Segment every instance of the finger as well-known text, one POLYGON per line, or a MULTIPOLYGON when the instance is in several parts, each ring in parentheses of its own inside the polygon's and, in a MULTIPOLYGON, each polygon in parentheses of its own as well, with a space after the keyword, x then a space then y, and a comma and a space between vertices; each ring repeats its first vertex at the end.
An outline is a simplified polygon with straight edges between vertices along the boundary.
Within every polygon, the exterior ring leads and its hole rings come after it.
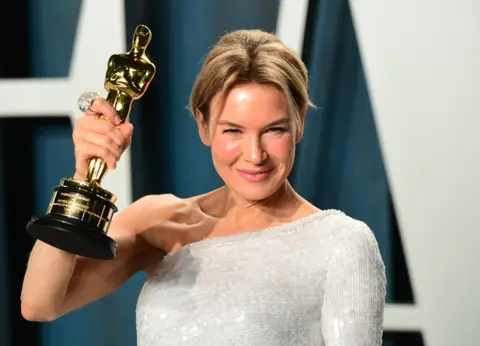
POLYGON ((114 131, 116 127, 112 122, 99 119, 98 114, 96 113, 89 113, 88 111, 83 114, 87 116, 79 117, 76 121, 76 125, 74 131, 91 131, 93 130, 98 133, 105 134, 109 132, 114 131), (89 115, 96 115, 94 116, 88 116, 89 115))
MULTIPOLYGON (((108 149, 109 148, 99 146, 88 142, 83 142, 76 150, 77 161, 88 161, 96 157, 101 158, 107 165, 108 169, 115 169, 117 162, 117 156, 108 149)), ((84 169, 83 164, 79 164, 79 168, 84 169)))
POLYGON ((73 138, 76 142, 80 137, 80 140, 87 139, 89 135, 92 131, 96 133, 109 136, 115 143, 118 147, 124 147, 125 137, 120 129, 108 121, 104 121, 93 117, 85 117, 82 121, 78 121, 77 125, 73 133, 73 138))
POLYGON ((132 137, 130 136, 131 137, 127 137, 125 142, 123 146, 123 150, 125 150, 130 146, 132 141, 132 137))
POLYGON ((86 177, 88 170, 89 165, 86 160, 79 159, 79 156, 77 156, 76 164, 75 166, 76 172, 86 177))
POLYGON ((94 111, 90 108, 84 112, 84 115, 89 116, 93 116, 98 117, 100 114, 95 111, 94 111))
POLYGON ((93 144, 97 146, 103 147, 108 149, 112 153, 115 155, 117 161, 119 160, 121 155, 122 155, 123 149, 124 140, 121 141, 120 145, 117 145, 109 135, 104 135, 94 133, 90 134, 81 139, 85 142, 93 144))
POLYGON ((128 132, 122 132, 120 128, 115 126, 109 122, 95 119, 92 123, 91 129, 98 133, 102 134, 107 135, 112 139, 117 146, 123 147, 126 139, 125 133, 128 135, 128 132))
POLYGON ((130 137, 132 136, 133 132, 133 125, 130 123, 126 123, 122 124, 117 127, 123 135, 125 138, 130 137))
POLYGON ((118 114, 109 102, 102 98, 96 98, 92 103, 91 108, 90 106, 91 111, 104 116, 114 124, 116 125, 120 125, 122 121, 118 114))
POLYGON ((76 128, 83 129, 88 131, 93 129, 94 130, 99 133, 101 133, 105 134, 109 132, 114 130, 116 126, 109 121, 100 120, 97 113, 96 117, 87 116, 78 118, 76 128))
POLYGON ((97 133, 109 136, 114 142, 118 147, 123 147, 125 141, 125 137, 121 130, 110 123, 111 122, 95 119, 92 122, 91 129, 97 133))
POLYGON ((110 132, 114 132, 116 128, 115 125, 108 121, 101 120, 97 118, 90 117, 89 119, 85 121, 85 125, 84 129, 88 131, 91 130, 95 131, 96 133, 103 134, 107 134, 110 132))
POLYGON ((118 147, 123 148, 125 147, 125 142, 126 142, 128 137, 125 137, 122 133, 118 128, 115 128, 114 131, 109 132, 108 134, 113 141, 118 147))
POLYGON ((117 129, 121 132, 124 139, 124 142, 122 147, 124 151, 125 150, 131 145, 132 139, 133 129, 133 125, 129 123, 125 123, 117 127, 117 129))

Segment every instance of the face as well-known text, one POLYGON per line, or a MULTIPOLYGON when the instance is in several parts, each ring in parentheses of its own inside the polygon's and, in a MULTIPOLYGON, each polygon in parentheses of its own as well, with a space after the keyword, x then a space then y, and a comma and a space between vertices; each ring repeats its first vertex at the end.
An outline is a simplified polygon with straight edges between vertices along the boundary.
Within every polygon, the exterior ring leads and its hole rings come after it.
POLYGON ((136 30, 133 44, 138 47, 146 47, 149 43, 151 38, 150 31, 144 26, 141 25, 136 28, 136 30))
POLYGON ((217 95, 212 101, 209 124, 199 126, 200 133, 203 143, 210 146, 214 165, 218 173, 235 195, 245 201, 252 202, 260 201, 269 197, 285 183, 294 163, 295 147, 301 136, 295 125, 294 115, 289 114, 288 100, 282 92, 271 86, 255 84, 248 84, 235 87, 226 97, 223 108, 217 107, 221 96, 217 95))

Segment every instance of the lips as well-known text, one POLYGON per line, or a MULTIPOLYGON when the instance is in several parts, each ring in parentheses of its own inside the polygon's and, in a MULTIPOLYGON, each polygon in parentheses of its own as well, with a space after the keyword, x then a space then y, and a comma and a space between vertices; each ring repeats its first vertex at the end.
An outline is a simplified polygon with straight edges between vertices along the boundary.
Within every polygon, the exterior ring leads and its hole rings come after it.
POLYGON ((273 169, 265 169, 261 170, 255 170, 257 171, 251 170, 238 170, 239 174, 242 178, 248 182, 261 182, 267 179, 271 173, 273 169))

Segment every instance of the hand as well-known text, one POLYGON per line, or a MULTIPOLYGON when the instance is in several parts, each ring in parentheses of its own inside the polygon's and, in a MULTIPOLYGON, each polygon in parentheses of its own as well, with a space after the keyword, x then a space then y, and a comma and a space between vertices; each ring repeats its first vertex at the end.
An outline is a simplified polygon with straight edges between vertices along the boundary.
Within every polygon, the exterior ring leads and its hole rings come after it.
POLYGON ((76 176, 82 179, 86 179, 90 160, 97 157, 105 161, 109 169, 115 169, 121 156, 131 143, 131 138, 133 130, 133 125, 129 123, 121 124, 121 120, 114 108, 103 98, 97 98, 92 103, 90 109, 85 112, 83 116, 77 119, 75 128, 72 135, 75 149, 76 169, 76 176), (99 118, 101 115, 105 117, 105 120, 99 118))

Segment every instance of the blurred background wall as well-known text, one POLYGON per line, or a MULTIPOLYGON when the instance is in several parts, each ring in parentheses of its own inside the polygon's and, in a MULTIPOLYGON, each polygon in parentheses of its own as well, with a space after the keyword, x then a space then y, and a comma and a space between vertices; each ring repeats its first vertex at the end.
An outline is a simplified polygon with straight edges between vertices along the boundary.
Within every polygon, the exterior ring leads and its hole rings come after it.
POLYGON ((151 27, 153 38, 148 53, 157 66, 157 75, 146 95, 135 104, 131 118, 135 128, 132 147, 119 172, 111 172, 109 190, 122 195, 120 208, 146 194, 171 193, 184 197, 205 192, 222 184, 211 163, 209 151, 199 141, 195 123, 186 110, 189 93, 204 56, 223 33, 240 28, 257 28, 277 33, 303 56, 311 75, 311 97, 319 109, 308 113, 305 138, 298 147, 296 166, 290 178, 297 191, 320 208, 338 208, 370 225, 377 237, 387 269, 388 291, 385 325, 385 345, 478 345, 480 334, 474 324, 480 305, 473 289, 479 285, 476 249, 479 239, 474 218, 479 201, 479 138, 475 135, 480 123, 475 113, 479 92, 474 83, 480 78, 478 45, 473 39, 480 31, 475 15, 480 14, 479 4, 466 0, 451 3, 443 0, 430 4, 406 1, 394 5, 372 0, 260 0, 169 0, 111 0, 96 4, 91 0, 19 0, 6 3, 0 13, 0 29, 3 34, 0 70, 0 346, 135 345, 135 302, 145 276, 139 273, 117 292, 51 323, 30 323, 21 318, 19 298, 24 271, 33 242, 24 229, 32 214, 45 212, 54 187, 61 178, 73 175, 72 119, 81 114, 75 110, 78 93, 46 92, 57 80, 67 83, 76 67, 87 65, 83 75, 95 72, 89 82, 75 87, 103 91, 102 79, 108 56, 117 52, 107 48, 129 49, 134 27, 141 23, 151 27), (80 26, 91 27, 96 45, 77 47, 80 26), (42 101, 30 94, 41 91, 49 101, 42 101), (71 60, 83 48, 85 61, 71 60), (64 111, 55 111, 55 104, 69 104, 64 111))

